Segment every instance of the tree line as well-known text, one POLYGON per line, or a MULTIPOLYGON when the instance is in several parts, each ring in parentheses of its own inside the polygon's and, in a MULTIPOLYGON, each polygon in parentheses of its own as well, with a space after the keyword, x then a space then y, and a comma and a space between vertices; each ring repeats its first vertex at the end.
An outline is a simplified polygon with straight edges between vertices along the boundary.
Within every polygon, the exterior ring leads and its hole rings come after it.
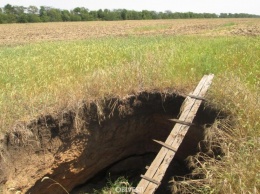
POLYGON ((165 19, 177 19, 200 18, 253 18, 260 17, 259 15, 256 15, 240 13, 233 14, 229 13, 222 13, 219 15, 212 13, 202 13, 184 12, 186 13, 168 11, 162 12, 158 12, 145 10, 139 11, 120 9, 111 10, 105 9, 104 10, 100 9, 96 11, 91 11, 86 8, 82 7, 77 7, 72 10, 63 10, 46 6, 40 6, 40 8, 33 6, 26 7, 22 6, 15 6, 8 4, 1 8, 0 9, 0 23, 25 23, 48 22, 85 21, 103 21, 126 20, 142 20, 165 19))

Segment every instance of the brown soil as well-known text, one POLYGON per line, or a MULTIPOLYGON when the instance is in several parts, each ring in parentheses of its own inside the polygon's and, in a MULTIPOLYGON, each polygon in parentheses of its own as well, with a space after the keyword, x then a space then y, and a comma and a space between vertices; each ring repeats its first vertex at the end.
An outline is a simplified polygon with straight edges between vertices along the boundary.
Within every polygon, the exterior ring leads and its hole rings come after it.
MULTIPOLYGON (((1 167, 0 172, 0 182, 2 193, 14 193, 47 194, 51 193, 60 194, 64 193, 61 187, 49 180, 40 181, 46 176, 51 178, 63 185, 68 191, 72 191, 73 188, 84 183, 92 178, 101 171, 120 161, 129 157, 143 155, 147 153, 157 153, 160 146, 153 142, 152 139, 165 140, 173 126, 172 122, 167 119, 172 118, 176 118, 178 114, 184 98, 173 93, 143 92, 137 95, 130 96, 124 99, 117 99, 113 98, 102 101, 102 104, 93 102, 88 104, 84 104, 79 110, 75 111, 71 110, 55 115, 45 115, 34 121, 28 126, 21 125, 16 129, 0 138, 0 163, 1 167)), ((177 153, 175 159, 179 161, 184 161, 186 157, 197 152, 197 143, 203 139, 205 124, 211 124, 217 116, 217 111, 203 106, 199 110, 194 122, 196 125, 190 129, 183 143, 177 153)), ((115 167, 114 172, 121 168, 115 167)), ((147 162, 143 162, 141 166, 146 165, 147 162)), ((126 167, 130 165, 122 165, 126 167)))
POLYGON ((0 25, 0 45, 13 45, 38 42, 46 41, 69 40, 80 40, 89 38, 111 36, 145 35, 155 35, 159 34, 170 35, 191 35, 222 36, 232 36, 236 35, 249 36, 260 36, 260 19, 193 19, 191 20, 163 20, 141 21, 122 21, 100 22, 77 22, 51 23, 29 24, 4 24, 0 25))

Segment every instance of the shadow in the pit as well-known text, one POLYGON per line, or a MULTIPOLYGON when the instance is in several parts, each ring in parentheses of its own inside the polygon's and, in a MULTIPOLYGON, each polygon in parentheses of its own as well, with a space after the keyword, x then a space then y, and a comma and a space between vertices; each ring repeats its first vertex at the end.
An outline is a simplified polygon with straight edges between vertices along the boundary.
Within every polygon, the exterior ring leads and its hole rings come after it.
MULTIPOLYGON (((129 182, 132 187, 136 187, 141 179, 140 175, 145 173, 146 171, 145 167, 151 164, 157 153, 145 153, 147 154, 136 156, 131 156, 115 163, 100 172, 91 179, 85 183, 76 187, 70 192, 71 194, 102 193, 102 190, 110 188, 118 180, 117 186, 124 188, 125 186, 124 178, 129 182)), ((173 176, 182 176, 186 175, 191 172, 187 167, 185 162, 176 160, 173 160, 169 166, 160 186, 155 193, 158 194, 171 194, 171 186, 169 182, 173 176)), ((116 191, 116 189, 113 190, 116 191)))

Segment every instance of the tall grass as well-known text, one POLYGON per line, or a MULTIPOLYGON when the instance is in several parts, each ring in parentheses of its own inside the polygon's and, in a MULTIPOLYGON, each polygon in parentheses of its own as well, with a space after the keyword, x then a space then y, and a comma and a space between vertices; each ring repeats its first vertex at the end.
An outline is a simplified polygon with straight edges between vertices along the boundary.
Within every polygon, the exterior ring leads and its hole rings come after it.
POLYGON ((0 52, 0 125, 1 131, 9 131, 16 121, 29 121, 38 115, 59 111, 63 109, 76 107, 80 101, 101 98, 108 95, 122 96, 142 90, 156 89, 163 90, 170 87, 185 92, 191 91, 204 74, 212 73, 216 75, 209 97, 220 108, 230 112, 236 118, 236 125, 232 127, 233 138, 224 140, 223 147, 228 153, 219 164, 206 165, 206 170, 210 172, 213 178, 211 182, 212 190, 221 193, 225 192, 232 193, 254 193, 259 192, 259 174, 260 170, 259 157, 259 127, 260 45, 260 37, 219 37, 183 36, 155 36, 139 37, 134 36, 130 37, 110 37, 81 41, 44 43, 13 47, 1 47, 0 52))
POLYGON ((213 82, 213 87, 208 97, 216 106, 229 114, 231 118, 216 121, 207 131, 206 136, 206 141, 209 145, 209 153, 212 154, 212 150, 217 147, 221 147, 225 155, 215 155, 213 159, 203 153, 199 153, 195 156, 189 158, 190 165, 195 169, 192 173, 193 177, 201 177, 201 179, 193 180, 189 178, 184 181, 173 181, 173 191, 181 191, 181 193, 242 193, 249 193, 256 194, 260 193, 260 140, 260 122, 259 118, 260 112, 259 89, 259 79, 254 88, 249 86, 249 84, 246 84, 246 77, 242 78, 238 78, 233 72, 226 72, 213 82))
MULTIPOLYGON (((260 193, 260 140, 260 97, 259 99, 260 85, 259 78, 251 78, 256 81, 254 85, 250 85, 247 81, 247 76, 239 78, 231 72, 227 72, 220 76, 221 80, 217 80, 216 85, 219 85, 224 82, 221 88, 213 90, 211 95, 218 107, 220 107, 233 116, 233 125, 231 126, 221 123, 220 124, 224 129, 229 130, 229 134, 222 134, 217 136, 215 135, 221 133, 219 128, 214 130, 215 136, 224 140, 220 144, 225 153, 225 157, 223 157, 221 162, 211 161, 205 170, 207 170, 208 174, 211 178, 210 179, 212 190, 218 193, 253 193, 255 194, 260 193)), ((258 77, 259 75, 259 66, 258 68, 258 77)))
POLYGON ((0 53, 0 113, 1 131, 9 128, 3 129, 19 119, 26 120, 43 112, 57 110, 73 104, 80 100, 85 99, 99 98, 106 95, 124 95, 144 89, 163 89, 168 87, 183 88, 188 91, 193 87, 203 74, 212 73, 220 75, 226 72, 233 72, 236 77, 242 78, 249 87, 254 87, 259 80, 259 63, 260 49, 259 38, 248 38, 240 37, 228 38, 222 37, 216 38, 196 37, 170 37, 159 36, 153 37, 106 38, 71 42, 42 43, 10 48, 1 48, 0 53))

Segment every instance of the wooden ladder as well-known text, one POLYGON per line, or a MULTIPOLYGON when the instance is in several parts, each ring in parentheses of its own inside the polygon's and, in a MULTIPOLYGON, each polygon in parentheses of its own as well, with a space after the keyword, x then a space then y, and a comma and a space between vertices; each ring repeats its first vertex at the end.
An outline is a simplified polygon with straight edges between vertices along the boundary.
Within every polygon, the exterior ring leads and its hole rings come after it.
POLYGON ((194 92, 188 95, 182 105, 181 112, 179 119, 170 119, 176 123, 174 127, 165 142, 154 140, 156 142, 163 146, 162 147, 156 157, 152 163, 149 167, 145 175, 141 175, 142 179, 141 180, 136 188, 132 190, 132 194, 133 193, 141 194, 139 193, 148 194, 153 194, 159 186, 164 175, 167 169, 175 154, 182 142, 189 128, 192 124, 193 120, 195 117, 199 107, 207 91, 211 84, 214 74, 204 75, 203 77, 194 91, 194 92))

